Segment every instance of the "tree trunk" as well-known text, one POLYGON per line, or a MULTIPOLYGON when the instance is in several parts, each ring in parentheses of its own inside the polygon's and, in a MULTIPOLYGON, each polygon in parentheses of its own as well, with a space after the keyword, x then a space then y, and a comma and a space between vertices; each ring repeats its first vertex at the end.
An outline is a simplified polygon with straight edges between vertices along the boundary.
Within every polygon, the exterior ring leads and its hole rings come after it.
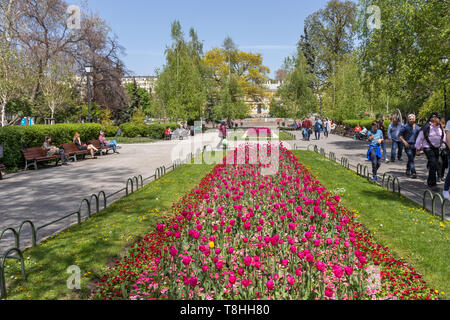
POLYGON ((2 100, 0 105, 1 109, 1 126, 3 127, 7 125, 6 120, 6 103, 7 105, 6 97, 7 96, 3 95, 2 100))

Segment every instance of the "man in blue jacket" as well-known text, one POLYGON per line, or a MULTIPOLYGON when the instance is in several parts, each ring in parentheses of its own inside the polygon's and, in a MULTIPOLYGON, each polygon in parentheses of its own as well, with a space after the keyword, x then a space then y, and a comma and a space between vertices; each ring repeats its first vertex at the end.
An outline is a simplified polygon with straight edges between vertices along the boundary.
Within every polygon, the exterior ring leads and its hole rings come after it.
POLYGON ((399 138, 400 130, 401 130, 403 126, 402 122, 401 124, 397 115, 395 115, 392 119, 392 123, 389 125, 388 130, 388 139, 390 139, 392 143, 391 158, 391 162, 395 162, 396 152, 399 159, 397 160, 402 161, 402 157, 403 145, 402 141, 399 138))
POLYGON ((405 147, 405 151, 407 155, 408 159, 407 167, 406 171, 406 175, 411 177, 411 178, 416 180, 417 176, 414 162, 416 154, 415 143, 418 135, 421 129, 422 128, 415 123, 416 119, 415 114, 410 114, 408 117, 408 123, 400 129, 399 138, 405 147))

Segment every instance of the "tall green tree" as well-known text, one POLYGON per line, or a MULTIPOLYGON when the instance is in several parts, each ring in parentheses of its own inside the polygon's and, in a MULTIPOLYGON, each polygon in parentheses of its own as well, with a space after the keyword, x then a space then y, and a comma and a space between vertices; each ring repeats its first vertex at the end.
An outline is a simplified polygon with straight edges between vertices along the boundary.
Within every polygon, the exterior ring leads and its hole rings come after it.
POLYGON ((287 77, 280 87, 275 97, 272 101, 270 112, 273 116, 280 117, 287 117, 294 118, 303 117, 309 114, 317 111, 317 99, 310 85, 314 82, 315 77, 310 71, 310 67, 300 47, 296 56, 286 59, 284 68, 289 72, 287 77))
POLYGON ((440 63, 440 58, 444 56, 450 57, 450 44, 448 40, 450 35, 450 1, 426 0, 405 1, 395 0, 360 0, 359 4, 358 27, 358 33, 360 41, 360 65, 365 74, 365 83, 368 90, 383 83, 390 101, 397 101, 391 108, 400 109, 404 114, 411 112, 418 112, 426 100, 437 91, 442 90, 443 85, 448 82, 449 68, 440 63), (379 28, 370 28, 367 22, 371 14, 366 11, 370 5, 376 5, 381 11, 379 28))
POLYGON ((179 21, 173 21, 171 28, 171 35, 173 42, 171 46, 166 49, 166 63, 158 76, 158 80, 156 86, 156 90, 158 97, 157 101, 161 104, 162 116, 175 120, 181 119, 186 120, 191 120, 198 119, 203 116, 206 101, 207 89, 206 90, 205 70, 201 56, 203 50, 196 33, 192 28, 190 31, 190 41, 186 42, 179 21))

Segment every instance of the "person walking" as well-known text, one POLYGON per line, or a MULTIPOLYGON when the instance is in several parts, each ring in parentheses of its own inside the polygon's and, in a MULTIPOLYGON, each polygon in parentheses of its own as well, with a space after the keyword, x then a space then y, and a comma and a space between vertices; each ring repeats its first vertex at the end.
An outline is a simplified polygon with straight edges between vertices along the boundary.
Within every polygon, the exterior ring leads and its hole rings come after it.
POLYGON ((402 129, 403 125, 399 120, 399 118, 396 114, 392 119, 392 123, 389 125, 388 130, 388 139, 391 140, 392 144, 391 155, 391 162, 395 162, 396 158, 396 154, 397 156, 398 161, 402 161, 403 145, 399 137, 400 130, 402 129))
POLYGON ((317 117, 316 116, 314 126, 315 138, 316 140, 320 140, 320 133, 322 129, 322 124, 323 124, 321 120, 317 117))
POLYGON ((227 137, 227 127, 225 121, 222 121, 219 127, 219 136, 220 140, 217 146, 217 150, 218 149, 222 146, 220 145, 224 146, 223 143, 224 141, 227 137))
POLYGON ((379 128, 379 124, 377 121, 373 121, 371 131, 368 132, 369 150, 368 148, 367 156, 368 160, 372 162, 372 172, 373 176, 372 181, 377 182, 377 172, 381 165, 381 147, 380 147, 384 140, 383 133, 379 128))
POLYGON ((329 120, 326 118, 325 117, 323 124, 324 135, 327 139, 328 138, 330 123, 329 125, 329 120))
POLYGON ((68 158, 66 154, 65 153, 64 149, 56 147, 51 144, 52 140, 50 136, 46 136, 42 147, 44 149, 48 156, 53 156, 59 153, 62 164, 63 165, 68 165, 68 158))
MULTIPOLYGON (((389 160, 387 154, 386 147, 386 143, 384 140, 381 146, 380 146, 383 152, 383 158, 387 164, 388 162, 389 164, 389 160)), ((379 128, 382 132, 383 133, 383 137, 386 137, 386 129, 384 124, 384 120, 382 119, 378 121, 379 127, 379 128)))
POLYGON ((427 122, 422 128, 417 138, 415 146, 417 156, 423 150, 427 158, 429 171, 427 182, 428 187, 433 191, 438 192, 437 183, 437 179, 438 159, 441 145, 444 140, 444 130, 442 130, 440 123, 441 116, 437 113, 433 113, 427 122))
MULTIPOLYGON (((449 151, 447 143, 444 141, 441 145, 440 151, 440 155, 438 161, 438 173, 437 180, 438 182, 443 181, 445 181, 445 171, 446 171, 448 167, 449 151)), ((445 126, 446 128, 445 120, 441 118, 441 126, 445 133, 445 126)))
POLYGON ((413 178, 411 179, 416 179, 417 175, 415 167, 415 162, 414 164, 416 154, 415 143, 418 135, 421 129, 416 123, 416 117, 413 113, 408 116, 408 123, 400 129, 399 138, 404 145, 406 154, 407 154, 408 160, 406 171, 406 176, 413 178))
MULTIPOLYGON (((444 198, 450 200, 450 192, 449 194, 450 186, 450 169, 449 171, 445 180, 443 195, 444 198)), ((446 124, 445 130, 446 132, 446 142, 447 146, 450 146, 450 119, 446 124)), ((450 157, 448 157, 448 167, 450 168, 450 157)))
POLYGON ((306 141, 308 141, 310 140, 311 128, 312 127, 311 122, 306 116, 302 124, 302 128, 303 128, 306 141))

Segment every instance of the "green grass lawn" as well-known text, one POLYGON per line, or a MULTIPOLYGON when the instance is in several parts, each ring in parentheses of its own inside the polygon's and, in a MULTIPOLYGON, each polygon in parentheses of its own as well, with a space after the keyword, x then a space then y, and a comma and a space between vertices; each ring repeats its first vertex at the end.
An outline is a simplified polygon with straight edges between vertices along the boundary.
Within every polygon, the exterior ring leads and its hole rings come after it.
POLYGON ((388 246, 397 260, 405 260, 413 266, 421 274, 429 286, 440 291, 444 299, 450 299, 450 226, 449 222, 442 223, 438 217, 434 217, 409 199, 401 197, 374 184, 370 183, 365 179, 358 176, 355 172, 345 169, 339 165, 311 151, 294 151, 295 155, 330 192, 341 195, 342 203, 346 208, 353 211, 357 216, 358 221, 371 231, 376 239, 382 244, 388 246))
POLYGON ((114 203, 108 208, 84 222, 79 226, 75 226, 60 234, 24 252, 24 258, 26 262, 27 282, 22 284, 18 263, 11 259, 7 260, 5 271, 7 282, 12 286, 8 293, 8 299, 83 299, 88 298, 93 287, 93 280, 100 278, 107 269, 108 265, 125 252, 127 247, 144 235, 153 231, 156 224, 160 218, 170 212, 172 204, 177 201, 192 188, 200 183, 201 178, 214 166, 205 164, 199 165, 188 164, 180 167, 146 186, 128 197, 114 203), (77 265, 81 270, 81 290, 77 292, 68 289, 66 283, 69 276, 66 269, 72 265, 77 265))
POLYGON ((157 141, 159 141, 158 140, 146 137, 137 137, 133 138, 123 137, 108 137, 105 139, 109 140, 107 141, 116 140, 118 144, 126 144, 145 143, 151 143, 157 141))
MULTIPOLYGON (((243 137, 245 133, 245 131, 237 131, 235 132, 231 132, 229 136, 228 135, 228 140, 234 140, 235 138, 239 141, 243 141, 245 140, 243 137)), ((279 140, 282 141, 288 141, 293 140, 295 139, 285 132, 281 131, 280 131, 279 134, 279 140)), ((248 137, 247 139, 250 141, 254 141, 258 139, 255 137, 248 137)), ((263 141, 267 140, 269 140, 265 138, 263 141)))

